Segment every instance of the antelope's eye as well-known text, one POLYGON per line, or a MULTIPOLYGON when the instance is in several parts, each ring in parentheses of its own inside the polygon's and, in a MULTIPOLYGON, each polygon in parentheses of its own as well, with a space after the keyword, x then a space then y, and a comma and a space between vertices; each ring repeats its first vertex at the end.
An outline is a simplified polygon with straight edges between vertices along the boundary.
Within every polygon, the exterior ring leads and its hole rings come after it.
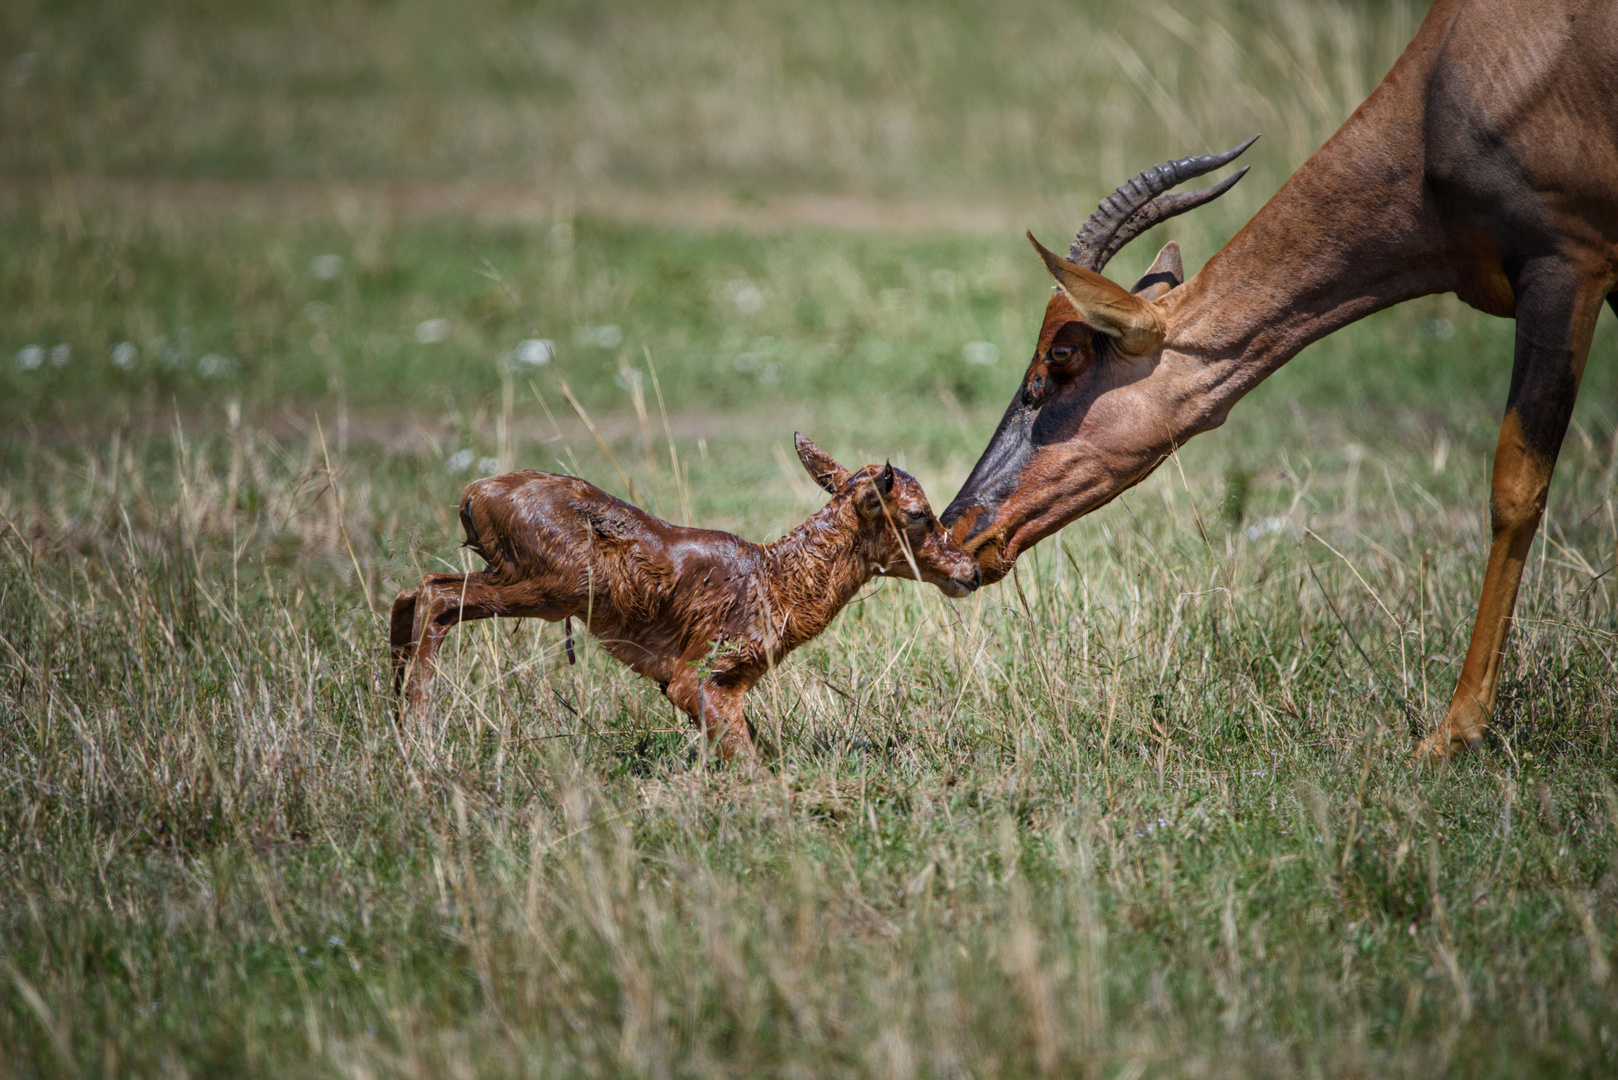
POLYGON ((1048 354, 1050 362, 1057 364, 1064 364, 1072 359, 1076 350, 1072 345, 1055 345, 1048 354))

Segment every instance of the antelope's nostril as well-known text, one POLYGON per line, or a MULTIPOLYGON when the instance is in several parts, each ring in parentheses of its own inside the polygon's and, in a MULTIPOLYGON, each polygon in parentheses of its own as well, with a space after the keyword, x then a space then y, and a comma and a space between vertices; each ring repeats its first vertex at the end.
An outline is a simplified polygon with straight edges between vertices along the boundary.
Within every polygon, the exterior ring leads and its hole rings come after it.
POLYGON ((974 566, 973 570, 972 587, 975 589, 981 587, 983 578, 981 567, 974 566))

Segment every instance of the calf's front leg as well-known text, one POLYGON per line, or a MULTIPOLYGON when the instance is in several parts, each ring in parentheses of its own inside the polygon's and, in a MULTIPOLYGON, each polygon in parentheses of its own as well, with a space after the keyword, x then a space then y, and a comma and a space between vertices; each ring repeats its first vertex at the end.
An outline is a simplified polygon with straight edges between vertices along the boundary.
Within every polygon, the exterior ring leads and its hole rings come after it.
POLYGON ((676 706, 696 721, 713 749, 722 761, 728 762, 737 757, 751 764, 756 764, 759 758, 745 721, 744 706, 746 687, 717 686, 711 680, 700 679, 695 670, 687 669, 668 684, 664 692, 676 706))

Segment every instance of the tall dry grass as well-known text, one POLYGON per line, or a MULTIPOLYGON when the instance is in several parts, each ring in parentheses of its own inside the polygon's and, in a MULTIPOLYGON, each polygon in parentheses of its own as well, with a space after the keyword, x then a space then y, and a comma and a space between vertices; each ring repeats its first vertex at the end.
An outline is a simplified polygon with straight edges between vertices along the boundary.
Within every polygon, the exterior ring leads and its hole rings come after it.
POLYGON ((456 561, 453 457, 570 469, 629 493, 566 408, 555 373, 570 379, 644 502, 758 538, 784 529, 818 498, 783 450, 798 425, 839 454, 892 452, 944 499, 963 476, 1006 395, 1047 284, 998 241, 630 229, 568 208, 594 197, 699 191, 754 209, 799 192, 1002 205, 1046 229, 1071 228, 1109 187, 1149 162, 1264 132, 1253 175, 1223 203, 1168 229, 1200 260, 1346 115, 1387 67, 1420 14, 1403 4, 803 5, 368 5, 48 5, 26 0, 0 9, 3 349, 70 343, 71 363, 5 373, 0 518, 0 1062, 13 1075, 1279 1076, 1606 1075, 1613 1071, 1618 799, 1608 757, 1615 685, 1618 433, 1594 363, 1526 580, 1490 750, 1438 775, 1407 768, 1411 731, 1434 720, 1453 681, 1475 602, 1487 525, 1487 469, 1510 332, 1441 300, 1392 312, 1310 350, 1143 486, 1025 557, 1016 578, 961 605, 891 583, 855 605, 752 696, 753 716, 781 750, 759 774, 713 768, 660 696, 589 646, 567 666, 554 628, 503 621, 459 628, 445 656, 446 707, 422 724, 392 711, 381 614, 394 591, 456 561), (317 213, 239 221, 237 203, 166 215, 81 207, 74 184, 85 175, 331 186, 317 213), (472 228, 449 198, 421 225, 363 198, 392 182, 423 189, 468 177, 543 192, 543 227, 472 228), (528 390, 497 363, 527 331, 458 245, 469 237, 505 271, 561 351, 528 390), (669 437, 646 391, 654 356, 675 412, 669 437), (307 269, 331 252, 349 269, 329 280, 307 269), (212 351, 239 361, 229 377, 199 368, 212 351), (962 343, 996 346, 999 364, 973 364, 962 343), (442 317, 452 336, 434 344, 412 331, 442 317), (123 340, 139 348, 129 371, 105 358, 123 340))
MULTIPOLYGON (((458 629, 445 656, 449 704, 426 725, 395 717, 387 694, 381 611, 392 592, 453 555, 453 503, 424 498, 425 461, 274 438, 241 421, 217 436, 190 433, 31 455, 29 476, 4 488, 1 846, 6 855, 4 1040, 23 1072, 323 1071, 355 1076, 468 1074, 1259 1075, 1600 1070, 1608 1059, 1618 806, 1603 755, 1612 716, 1614 593, 1597 564, 1612 548, 1612 433, 1571 443, 1544 550, 1529 574, 1493 752, 1436 777, 1408 769, 1409 728, 1437 715, 1474 602, 1482 470, 1395 446, 1343 456, 1301 436, 1284 477, 1250 479, 1241 509, 1211 463, 1163 470, 1112 517, 1077 526, 1027 559, 1008 587, 957 605, 917 588, 880 588, 759 688, 750 705, 781 757, 758 775, 705 766, 686 726, 649 687, 585 646, 569 668, 553 628, 490 622, 458 629)), ((629 437, 616 455, 641 489, 680 483, 629 437)))

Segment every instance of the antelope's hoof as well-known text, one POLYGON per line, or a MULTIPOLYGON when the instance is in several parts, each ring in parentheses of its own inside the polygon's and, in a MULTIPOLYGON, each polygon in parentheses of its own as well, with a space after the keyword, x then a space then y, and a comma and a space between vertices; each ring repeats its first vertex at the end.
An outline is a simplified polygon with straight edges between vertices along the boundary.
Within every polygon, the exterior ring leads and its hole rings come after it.
POLYGON ((1411 759, 1413 764, 1438 764, 1466 751, 1480 750, 1483 742, 1481 732, 1458 732, 1446 721, 1416 747, 1411 759))
POLYGON ((718 756, 721 762, 728 767, 740 767, 750 772, 761 764, 761 756, 753 741, 744 734, 728 731, 718 744, 718 756))

